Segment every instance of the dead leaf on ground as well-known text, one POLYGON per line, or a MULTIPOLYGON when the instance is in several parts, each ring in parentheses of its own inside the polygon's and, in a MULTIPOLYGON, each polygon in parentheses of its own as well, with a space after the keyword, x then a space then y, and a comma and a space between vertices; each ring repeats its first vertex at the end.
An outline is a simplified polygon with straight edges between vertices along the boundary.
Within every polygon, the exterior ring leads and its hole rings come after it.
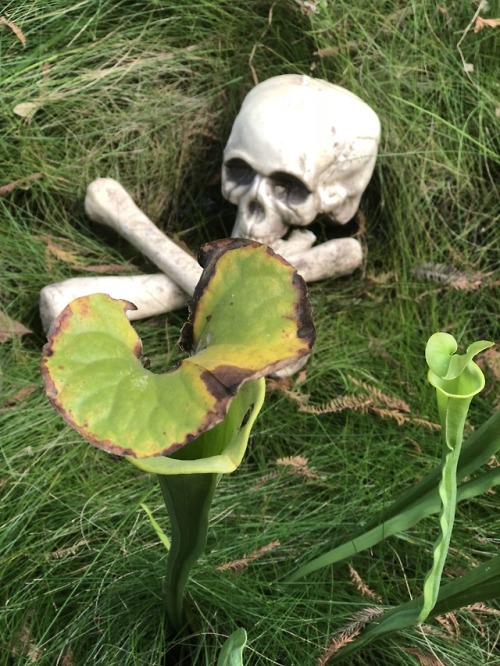
POLYGON ((500 26, 500 18, 492 18, 490 19, 479 16, 475 20, 474 33, 477 33, 485 28, 495 28, 500 26))
POLYGON ((74 663, 74 658, 71 646, 70 644, 66 649, 66 650, 62 657, 61 666, 74 666, 75 662, 74 663))
POLYGON ((12 406, 20 402, 21 402, 35 392, 39 388, 35 385, 28 385, 23 387, 17 391, 5 401, 7 405, 12 406))
POLYGON ((302 370, 296 377, 295 380, 295 384, 297 385, 303 383, 307 378, 307 372, 306 370, 302 370))
POLYGON ((76 543, 72 546, 68 547, 60 548, 54 551, 50 552, 47 556, 48 559, 61 559, 67 556, 71 556, 75 555, 80 548, 88 545, 88 541, 85 539, 81 539, 76 543))
POLYGON ((383 285, 389 283, 387 282, 394 283, 398 282, 397 275, 393 272, 384 272, 379 274, 368 274, 367 277, 369 281, 374 283, 378 285, 383 285))
POLYGON ((300 405, 306 403, 309 398, 309 395, 300 393, 291 389, 292 384, 291 379, 287 377, 281 378, 266 378, 266 385, 268 390, 275 391, 282 393, 291 399, 296 403, 300 405))
POLYGON ((53 238, 49 236, 41 236, 40 238, 46 242, 46 256, 49 267, 52 267, 52 263, 51 258, 54 258, 75 268, 81 269, 83 265, 75 250, 70 249, 70 244, 64 239, 57 241, 53 238))
POLYGON ((420 666, 443 666, 443 663, 437 656, 427 652, 424 652, 418 648, 406 647, 408 648, 404 648, 404 651, 414 656, 418 659, 420 666))
POLYGON ((484 351, 477 359, 477 363, 486 375, 486 387, 485 394, 492 394, 493 398, 493 407, 497 409, 500 405, 500 397, 497 386, 500 379, 500 350, 498 346, 494 346, 484 351))
POLYGON ((114 264, 92 264, 88 265, 82 264, 81 268, 87 271, 95 273, 110 273, 129 272, 130 268, 130 265, 114 264))
POLYGON ((307 458, 303 456, 297 456, 278 458, 275 464, 289 467, 291 473, 300 475, 307 479, 323 479, 323 477, 309 467, 307 458))
POLYGON ((26 47, 26 39, 23 33, 19 27, 12 22, 7 20, 5 17, 0 17, 0 24, 6 25, 16 36, 24 47, 26 47))
POLYGON ((39 662, 43 655, 44 650, 36 644, 35 640, 33 639, 31 629, 28 623, 32 620, 32 613, 28 619, 28 620, 22 627, 19 635, 14 643, 11 651, 11 655, 17 657, 26 658, 29 663, 35 664, 39 662))
POLYGON ((441 616, 434 618, 438 623, 449 635, 451 639, 456 640, 460 637, 460 628, 456 616, 453 612, 449 612, 441 616))
POLYGON ((498 609, 486 606, 484 603, 479 602, 468 606, 463 607, 461 610, 464 611, 474 611, 484 613, 490 615, 500 616, 500 609, 498 609))
POLYGON ((54 259, 63 263, 65 263, 78 270, 102 274, 107 273, 129 272, 131 266, 111 263, 107 264, 86 264, 82 259, 80 248, 76 248, 73 242, 63 238, 55 238, 49 235, 41 235, 37 237, 47 245, 45 251, 47 268, 50 273, 54 273, 54 259))
POLYGON ((482 370, 489 369, 493 375, 496 380, 500 380, 500 349, 497 347, 491 347, 484 351, 478 358, 476 362, 480 366, 482 370))
POLYGON ((349 376, 350 381, 354 383, 358 390, 356 394, 351 394, 339 396, 326 403, 311 405, 307 402, 309 397, 292 391, 287 391, 280 389, 285 395, 297 403, 300 412, 318 415, 330 413, 336 413, 348 410, 364 414, 370 412, 381 418, 387 418, 394 419, 399 426, 409 422, 427 427, 432 430, 440 430, 440 425, 411 415, 410 407, 405 401, 396 396, 389 396, 376 387, 353 377, 349 376))
POLYGON ((345 645, 351 642, 360 634, 362 630, 371 620, 384 612, 381 608, 375 607, 369 607, 353 615, 349 624, 333 636, 326 650, 317 660, 317 666, 325 666, 332 657, 345 645))
POLYGON ((321 58, 326 57, 332 55, 338 55, 340 51, 339 47, 335 46, 331 46, 333 47, 326 47, 313 52, 313 55, 318 57, 321 58))
POLYGON ((455 289, 463 291, 471 291, 483 287, 492 288, 498 286, 499 281, 492 279, 492 273, 469 272, 458 269, 452 266, 439 263, 429 262, 414 268, 412 272, 418 277, 447 285, 455 289))
POLYGON ((295 0, 296 4, 298 4, 302 13, 305 15, 312 13, 316 13, 318 9, 317 2, 313 1, 303 0, 295 0))
POLYGON ((36 172, 24 178, 18 179, 6 184, 7 185, 0 186, 0 196, 6 195, 15 189, 19 187, 23 187, 27 182, 34 181, 39 179, 44 175, 40 172, 36 172))
POLYGON ((17 115, 25 119, 28 124, 32 119, 36 113, 42 106, 41 102, 35 102, 29 101, 27 102, 23 102, 18 104, 13 108, 13 112, 17 115))
POLYGON ((349 562, 348 566, 349 570, 349 574, 352 580, 355 584, 359 592, 363 595, 378 603, 383 603, 382 597, 375 592, 365 583, 360 575, 349 562))
POLYGON ((26 327, 20 322, 14 320, 4 313, 0 311, 0 343, 3 343, 16 336, 20 336, 32 333, 32 331, 26 327))
POLYGON ((248 566, 248 564, 258 559, 267 553, 275 549, 280 545, 280 541, 276 540, 258 549, 238 560, 235 560, 231 562, 225 563, 216 567, 216 571, 221 571, 232 570, 234 573, 239 574, 248 566))
POLYGON ((354 219, 357 224, 357 229, 352 235, 352 237, 357 238, 363 238, 366 233, 366 225, 367 227, 366 217, 362 211, 358 210, 356 214, 354 219))

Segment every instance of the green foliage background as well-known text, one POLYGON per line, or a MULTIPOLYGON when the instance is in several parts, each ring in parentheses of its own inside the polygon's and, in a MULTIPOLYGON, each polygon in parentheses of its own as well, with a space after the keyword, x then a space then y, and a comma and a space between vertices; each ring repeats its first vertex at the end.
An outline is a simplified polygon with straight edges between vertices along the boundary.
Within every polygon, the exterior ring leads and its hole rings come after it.
MULTIPOLYGON (((343 396, 366 397, 359 382, 409 404, 408 417, 437 421, 433 390, 427 385, 424 352, 426 338, 438 329, 448 331, 466 345, 477 339, 498 339, 499 97, 498 66, 500 27, 473 31, 476 3, 394 2, 263 0, 241 3, 219 1, 6 0, 0 14, 0 200, 0 311, 34 331, 1 343, 0 466, 0 664, 214 664, 224 639, 239 625, 248 630, 248 664, 314 664, 333 639, 373 605, 395 605, 420 592, 438 527, 432 518, 350 562, 380 602, 367 597, 345 563, 290 585, 276 582, 293 568, 328 549, 436 463, 440 435, 412 419, 400 425, 379 413, 350 410, 321 415, 300 413, 296 403, 280 391, 270 392, 243 465, 222 483, 215 499, 207 552, 195 569, 190 589, 197 630, 191 637, 170 642, 166 656, 162 584, 164 571, 164 550, 139 503, 146 502, 167 533, 168 525, 156 481, 124 462, 93 450, 63 424, 44 398, 38 366, 44 338, 37 311, 38 291, 48 283, 97 271, 156 272, 131 246, 86 218, 82 202, 87 184, 99 175, 117 178, 132 194, 140 207, 161 227, 195 252, 201 242, 230 234, 235 210, 220 197, 221 153, 241 101, 254 82, 284 72, 299 72, 325 78, 362 96, 381 116, 383 135, 375 174, 364 197, 366 265, 352 277, 310 285, 319 338, 304 381, 295 389, 317 405, 343 396), (241 572, 217 568, 263 549, 241 572), (307 469, 284 464, 296 455, 308 458, 307 469)), ((499 636, 498 605, 493 602, 485 610, 465 610, 454 615, 458 628, 438 622, 385 639, 346 664, 421 664, 422 655, 448 665, 495 664, 499 636)), ((498 495, 490 493, 460 505, 445 577, 458 575, 498 552, 498 495)), ((167 369, 179 355, 175 347, 184 311, 137 324, 154 371, 167 369)), ((474 401, 470 421, 474 428, 497 408, 498 355, 484 365, 489 388, 474 401)), ((321 240, 333 232, 321 221, 315 226, 321 240)), ((500 16, 499 3, 492 3, 487 18, 500 16)))

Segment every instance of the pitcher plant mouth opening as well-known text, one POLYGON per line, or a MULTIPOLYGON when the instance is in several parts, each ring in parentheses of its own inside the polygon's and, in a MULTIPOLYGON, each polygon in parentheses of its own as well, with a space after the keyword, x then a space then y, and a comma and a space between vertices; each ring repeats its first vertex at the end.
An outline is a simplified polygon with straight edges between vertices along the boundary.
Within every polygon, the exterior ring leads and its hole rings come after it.
POLYGON ((131 305, 99 293, 76 299, 61 314, 50 331, 43 353, 42 368, 47 395, 62 417, 96 447, 115 454, 139 459, 170 455, 195 441, 200 435, 223 421, 231 404, 241 387, 310 354, 315 338, 315 332, 305 283, 292 266, 266 246, 240 239, 228 239, 205 245, 200 255, 205 266, 189 307, 190 313, 181 335, 182 348, 191 353, 173 369, 161 375, 153 374, 141 363, 142 344, 124 313, 131 305))
POLYGON ((484 375, 478 366, 475 363, 474 366, 466 368, 460 376, 452 379, 445 379, 436 375, 430 370, 428 374, 429 382, 441 393, 449 398, 466 400, 471 398, 483 390, 485 385, 485 380, 484 375))
POLYGON ((184 592, 191 569, 205 548, 209 511, 220 476, 235 471, 242 461, 253 424, 264 402, 266 375, 309 356, 316 336, 305 283, 290 264, 266 246, 242 239, 228 239, 205 245, 199 255, 204 269, 189 307, 189 318, 181 332, 181 349, 190 353, 172 370, 156 376, 142 362, 142 344, 124 313, 132 305, 100 293, 71 302, 53 325, 43 352, 42 372, 48 397, 61 416, 95 447, 123 456, 141 470, 157 474, 172 526, 172 538, 162 540, 169 544, 166 578, 166 606, 172 630, 178 632, 185 625, 184 592))
POLYGON ((458 346, 453 336, 447 333, 439 332, 434 334, 429 338, 426 348, 426 360, 429 367, 428 380, 438 391, 453 399, 471 398, 484 389, 485 381, 483 372, 473 360, 474 356, 492 346, 492 342, 481 340, 470 345, 464 354, 456 354, 458 346))

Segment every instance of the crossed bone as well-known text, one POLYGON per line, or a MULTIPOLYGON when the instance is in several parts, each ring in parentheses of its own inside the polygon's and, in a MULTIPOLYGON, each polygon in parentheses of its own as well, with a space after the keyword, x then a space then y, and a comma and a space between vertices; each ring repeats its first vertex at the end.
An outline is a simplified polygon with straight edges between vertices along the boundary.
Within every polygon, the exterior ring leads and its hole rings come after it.
MULTIPOLYGON (((45 286, 40 293, 40 313, 44 330, 48 330, 56 316, 75 298, 95 293, 107 293, 113 298, 131 301, 137 306, 137 310, 127 312, 129 319, 139 319, 168 312, 183 307, 192 295, 203 270, 195 259, 159 230, 155 225, 136 205, 125 189, 115 180, 108 178, 99 178, 88 186, 85 201, 85 211, 92 220, 111 227, 148 257, 164 273, 151 275, 79 277, 45 286)), ((313 247, 316 237, 312 232, 306 229, 297 229, 291 233, 288 240, 277 240, 270 246, 297 269, 298 273, 308 282, 350 274, 362 264, 362 251, 360 243, 355 238, 343 238, 331 240, 313 247)))

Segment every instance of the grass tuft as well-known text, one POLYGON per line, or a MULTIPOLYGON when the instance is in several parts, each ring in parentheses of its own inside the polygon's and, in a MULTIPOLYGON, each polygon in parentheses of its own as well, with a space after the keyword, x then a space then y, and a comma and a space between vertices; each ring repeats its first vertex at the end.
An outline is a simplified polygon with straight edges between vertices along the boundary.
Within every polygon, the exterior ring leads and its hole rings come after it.
MULTIPOLYGON (((437 414, 423 359, 426 339, 436 330, 447 330, 465 345, 476 339, 500 339, 498 285, 499 251, 498 28, 472 30, 476 4, 338 1, 309 3, 287 0, 240 3, 222 1, 7 0, 0 11, 0 311, 33 332, 0 342, 0 637, 0 664, 66 665, 214 664, 226 637, 239 626, 247 628, 246 664, 324 664, 329 647, 370 611, 399 603, 420 592, 438 529, 431 518, 349 562, 289 585, 280 581, 296 566, 326 551, 436 464, 440 435, 416 421, 436 422, 437 414), (360 94, 380 115, 383 131, 376 171, 361 204, 366 221, 364 269, 349 277, 310 285, 319 340, 300 384, 270 392, 243 465, 221 483, 214 504, 207 551, 195 569, 189 587, 195 635, 168 640, 163 604, 164 549, 140 504, 146 504, 165 533, 170 530, 155 481, 122 461, 93 450, 59 420, 43 395, 38 363, 44 338, 37 309, 38 290, 51 282, 108 269, 122 274, 157 271, 126 242, 89 222, 83 211, 84 189, 98 175, 120 180, 148 216, 195 252, 203 241, 230 234, 235 211, 220 196, 220 167, 223 148, 239 105, 254 82, 287 71, 322 77, 360 94), (371 407, 304 413, 289 392, 305 396, 311 405, 337 404, 350 397, 371 402, 371 407), (391 399, 402 419, 386 418, 384 400, 391 399), (454 279, 473 280, 474 288, 457 288, 454 279)), ((388 638, 345 663, 396 666, 427 663, 494 665, 498 634, 498 601, 481 608, 456 612, 451 630, 438 621, 388 638)), ((497 553, 498 496, 491 493, 460 504, 445 576, 456 576, 497 553)), ((136 324, 155 371, 169 367, 185 311, 136 324)), ((469 427, 479 426, 499 404, 491 388, 473 402, 469 427)), ((320 221, 320 235, 330 233, 320 221)))

